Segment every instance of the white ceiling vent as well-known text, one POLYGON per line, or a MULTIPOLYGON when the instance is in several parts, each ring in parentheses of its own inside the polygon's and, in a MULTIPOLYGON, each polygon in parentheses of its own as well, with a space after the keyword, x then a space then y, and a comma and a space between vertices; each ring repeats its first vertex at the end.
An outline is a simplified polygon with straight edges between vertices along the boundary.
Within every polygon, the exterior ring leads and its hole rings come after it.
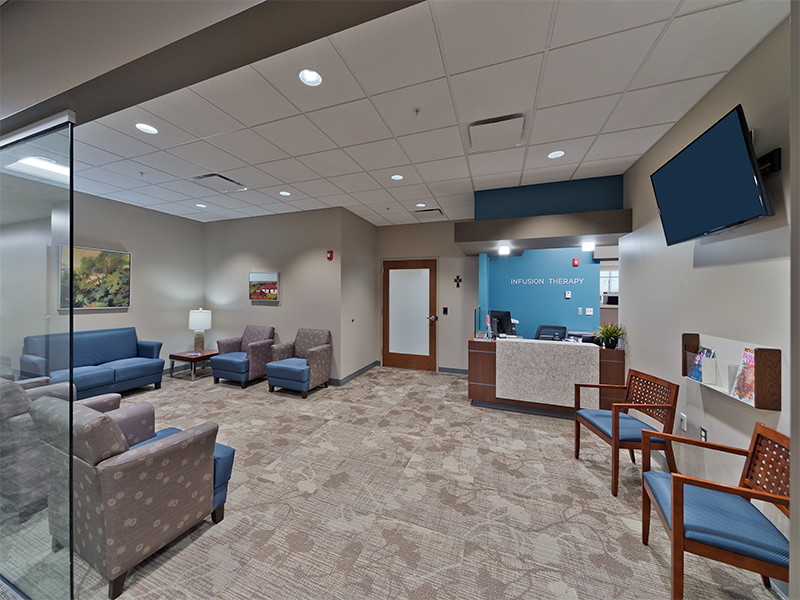
POLYGON ((203 186, 221 193, 226 193, 242 191, 247 189, 244 185, 229 178, 216 173, 212 173, 189 178, 193 181, 203 186))
POLYGON ((521 141, 524 123, 524 114, 513 114, 474 122, 469 125, 469 132, 471 148, 474 152, 498 150, 517 146, 521 141))

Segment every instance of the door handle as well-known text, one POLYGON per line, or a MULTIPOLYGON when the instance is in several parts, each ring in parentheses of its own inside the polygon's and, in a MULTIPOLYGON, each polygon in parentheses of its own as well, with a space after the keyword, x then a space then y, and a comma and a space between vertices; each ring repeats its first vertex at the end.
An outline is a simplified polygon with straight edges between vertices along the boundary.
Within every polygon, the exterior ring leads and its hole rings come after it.
POLYGON ((434 315, 427 317, 427 319, 432 322, 439 320, 437 319, 439 318, 435 315, 434 315))

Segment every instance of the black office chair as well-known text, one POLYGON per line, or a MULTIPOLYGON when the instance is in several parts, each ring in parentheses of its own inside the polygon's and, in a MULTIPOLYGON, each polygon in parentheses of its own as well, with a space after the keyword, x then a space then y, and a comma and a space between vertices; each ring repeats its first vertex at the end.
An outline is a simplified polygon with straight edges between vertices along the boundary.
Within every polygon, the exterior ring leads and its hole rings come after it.
POLYGON ((535 336, 535 340, 545 340, 562 341, 566 339, 568 334, 568 329, 566 326, 540 325, 537 329, 535 336))

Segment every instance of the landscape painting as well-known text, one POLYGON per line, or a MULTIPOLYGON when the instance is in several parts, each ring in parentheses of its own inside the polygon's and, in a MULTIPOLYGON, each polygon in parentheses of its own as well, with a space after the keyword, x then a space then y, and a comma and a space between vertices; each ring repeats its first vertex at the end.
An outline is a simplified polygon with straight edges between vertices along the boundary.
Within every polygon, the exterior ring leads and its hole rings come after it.
POLYGON ((73 247, 74 279, 74 295, 71 303, 69 295, 69 280, 70 270, 68 246, 61 246, 60 285, 60 309, 69 309, 71 304, 75 309, 130 308, 130 277, 131 253, 80 247, 73 247))
POLYGON ((249 273, 249 299, 252 300, 278 301, 279 296, 278 273, 274 272, 271 273, 249 273))

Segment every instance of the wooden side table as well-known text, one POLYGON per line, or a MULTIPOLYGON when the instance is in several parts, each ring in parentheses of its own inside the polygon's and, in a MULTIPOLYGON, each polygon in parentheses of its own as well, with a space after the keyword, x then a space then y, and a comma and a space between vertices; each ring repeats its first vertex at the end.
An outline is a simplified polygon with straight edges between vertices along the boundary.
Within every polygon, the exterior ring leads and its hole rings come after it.
POLYGON ((174 365, 176 360, 178 361, 189 362, 191 365, 191 381, 195 381, 196 367, 199 362, 205 361, 218 354, 218 350, 209 349, 205 349, 201 352, 184 352, 174 353, 169 355, 170 363, 170 377, 174 377, 174 365))

